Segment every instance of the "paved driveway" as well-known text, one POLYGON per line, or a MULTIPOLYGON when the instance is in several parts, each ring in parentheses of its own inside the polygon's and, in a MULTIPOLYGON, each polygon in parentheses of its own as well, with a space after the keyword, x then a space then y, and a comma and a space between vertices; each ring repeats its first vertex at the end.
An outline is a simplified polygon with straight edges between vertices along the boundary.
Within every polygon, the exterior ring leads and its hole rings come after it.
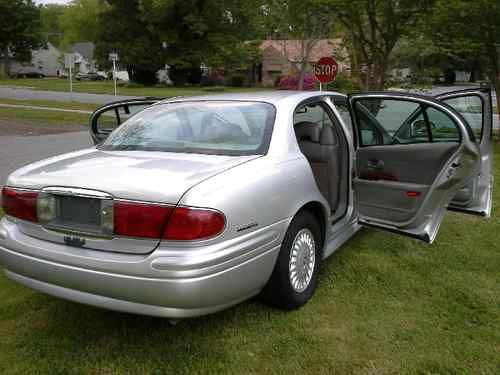
POLYGON ((36 136, 27 136, 23 137, 17 136, 0 136, 0 186, 4 185, 9 174, 14 170, 32 162, 60 154, 86 148, 92 146, 89 133, 85 132, 74 132, 59 134, 36 136))

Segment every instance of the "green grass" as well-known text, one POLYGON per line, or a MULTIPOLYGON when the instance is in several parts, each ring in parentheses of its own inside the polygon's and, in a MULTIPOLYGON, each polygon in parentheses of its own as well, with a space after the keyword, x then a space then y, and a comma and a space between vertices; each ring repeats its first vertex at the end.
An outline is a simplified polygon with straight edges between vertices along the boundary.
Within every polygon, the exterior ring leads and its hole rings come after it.
POLYGON ((40 110, 30 109, 4 108, 0 107, 0 120, 9 120, 32 123, 42 126, 46 124, 57 124, 80 125, 86 126, 89 122, 89 114, 85 114, 40 110))
MULTIPOLYGON (((188 87, 184 88, 170 87, 144 87, 140 85, 135 84, 128 86, 118 86, 118 95, 147 96, 169 97, 174 96, 182 96, 206 94, 214 90, 227 92, 260 90, 251 88, 230 88, 222 87, 214 88, 188 87)), ((30 88, 41 90, 64 91, 69 93, 69 84, 67 79, 49 78, 43 79, 0 79, 0 86, 14 86, 30 88)), ((100 82, 74 82, 73 87, 75 92, 81 92, 103 94, 114 94, 113 81, 102 81, 100 82)))
POLYGON ((323 264, 318 291, 308 305, 297 311, 287 313, 269 308, 254 300, 215 315, 184 321, 173 327, 165 320, 122 314, 79 305, 40 294, 0 277, 0 373, 11 374, 38 373, 63 374, 124 374, 241 373, 384 374, 500 374, 500 230, 500 145, 496 144, 496 180, 493 218, 488 219, 452 213, 447 214, 435 243, 429 246, 414 240, 371 229, 364 229, 323 264))
POLYGON ((69 109, 80 110, 93 111, 101 105, 95 104, 72 102, 53 101, 45 100, 24 100, 20 99, 0 98, 0 104, 24 105, 27 106, 37 106, 54 108, 69 109))

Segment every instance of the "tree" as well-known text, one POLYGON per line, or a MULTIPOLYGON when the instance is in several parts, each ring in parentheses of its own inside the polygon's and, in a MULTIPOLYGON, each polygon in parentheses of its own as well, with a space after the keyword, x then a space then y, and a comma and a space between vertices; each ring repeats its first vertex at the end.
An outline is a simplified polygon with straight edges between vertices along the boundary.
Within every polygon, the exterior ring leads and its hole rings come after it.
POLYGON ((96 38, 96 52, 101 66, 109 67, 108 54, 114 52, 119 54, 121 65, 125 66, 132 81, 144 84, 151 85, 156 82, 156 72, 165 65, 165 52, 162 39, 161 14, 160 10, 166 2, 139 0, 105 0, 103 10, 97 15, 96 38))
POLYGON ((48 4, 40 7, 41 31, 46 41, 59 48, 63 36, 63 32, 61 28, 60 22, 60 18, 63 14, 66 8, 66 6, 55 4, 48 4))
POLYGON ((329 38, 333 33, 335 29, 332 16, 328 13, 328 8, 323 4, 309 0, 269 0, 265 6, 265 16, 269 29, 271 35, 283 40, 283 49, 285 57, 291 65, 297 69, 299 77, 298 82, 298 89, 303 90, 304 77, 307 71, 311 53, 314 48, 320 39, 329 38), (293 62, 287 50, 287 39, 298 40, 299 46, 299 60, 293 62))
MULTIPOLYGON (((106 3, 101 0, 73 0, 69 5, 64 6, 58 20, 60 29, 62 33, 61 47, 66 48, 75 43, 80 42, 88 41, 96 43, 99 38, 99 19, 100 15, 106 8, 106 3)), ((110 22, 115 21, 110 19, 110 22)))
POLYGON ((44 45, 43 37, 40 31, 40 12, 38 7, 30 0, 0 0, 0 24, 2 29, 0 35, 0 56, 3 61, 3 74, 7 76, 10 72, 10 59, 15 59, 22 62, 26 62, 31 60, 31 51, 44 45))
POLYGON ((240 67, 246 63, 250 63, 256 54, 254 46, 246 42, 259 37, 258 26, 262 1, 228 0, 175 0, 164 6, 162 25, 165 25, 163 37, 167 44, 166 54, 167 62, 171 66, 172 78, 176 83, 181 83, 186 80, 190 83, 199 83, 200 64, 211 66, 229 68, 240 67))
POLYGON ((496 0, 438 0, 435 5, 431 16, 428 21, 428 35, 444 53, 455 55, 462 55, 473 57, 477 67, 484 69, 492 83, 497 93, 497 108, 500 108, 500 70, 500 60, 499 56, 500 38, 500 3, 496 0))
POLYGON ((387 83, 387 75, 390 65, 391 54, 398 40, 409 33, 417 24, 433 0, 321 0, 323 4, 327 5, 331 15, 337 19, 343 26, 346 41, 350 51, 352 72, 358 78, 360 86, 367 90, 382 90, 387 83))
POLYGON ((238 63, 236 56, 253 56, 248 52, 249 46, 243 42, 253 38, 252 26, 259 8, 255 4, 242 0, 130 0, 105 0, 106 8, 98 17, 97 53, 104 62, 109 52, 115 51, 120 54, 121 62, 126 64, 131 79, 137 82, 151 84, 156 80, 155 73, 167 63, 171 68, 171 77, 176 84, 190 83, 195 84, 201 81, 201 65, 217 66, 234 65, 238 63))

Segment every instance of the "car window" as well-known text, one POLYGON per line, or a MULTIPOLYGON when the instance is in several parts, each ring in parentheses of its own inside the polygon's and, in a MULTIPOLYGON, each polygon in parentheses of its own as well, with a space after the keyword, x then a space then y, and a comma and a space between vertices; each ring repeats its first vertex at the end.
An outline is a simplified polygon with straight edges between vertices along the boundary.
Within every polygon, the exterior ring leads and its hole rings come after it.
POLYGON ((312 103, 310 104, 302 105, 297 108, 294 114, 294 124, 305 122, 313 123, 320 127, 321 129, 325 126, 333 126, 332 122, 328 114, 325 109, 321 103, 312 103))
POLYGON ((254 102, 220 101, 165 103, 148 108, 131 118, 111 134, 101 147, 106 150, 131 150, 181 152, 228 155, 245 155, 264 154, 268 150, 274 120, 275 112, 274 106, 266 103, 254 102))
POLYGON ((458 129, 455 123, 448 115, 443 112, 429 106, 426 110, 433 142, 448 142, 453 141, 460 142, 460 134, 458 129))
POLYGON ((483 116, 484 112, 482 99, 476 95, 467 95, 465 96, 440 100, 452 107, 463 116, 470 126, 477 140, 481 140, 483 132, 483 116))
POLYGON ((356 101, 354 105, 358 122, 358 134, 361 146, 380 145, 424 143, 435 142, 460 142, 460 133, 456 123, 449 115, 438 109, 428 106, 424 106, 414 101, 401 99, 390 99, 369 98, 356 101))

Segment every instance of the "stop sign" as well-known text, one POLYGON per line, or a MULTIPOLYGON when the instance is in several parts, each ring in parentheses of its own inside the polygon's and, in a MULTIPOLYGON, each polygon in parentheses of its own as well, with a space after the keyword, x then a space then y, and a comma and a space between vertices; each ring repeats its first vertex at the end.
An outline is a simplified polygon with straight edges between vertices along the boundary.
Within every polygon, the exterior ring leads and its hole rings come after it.
POLYGON ((315 76, 318 81, 325 84, 334 81, 336 78, 338 70, 338 65, 336 61, 331 57, 322 57, 314 67, 315 76))

